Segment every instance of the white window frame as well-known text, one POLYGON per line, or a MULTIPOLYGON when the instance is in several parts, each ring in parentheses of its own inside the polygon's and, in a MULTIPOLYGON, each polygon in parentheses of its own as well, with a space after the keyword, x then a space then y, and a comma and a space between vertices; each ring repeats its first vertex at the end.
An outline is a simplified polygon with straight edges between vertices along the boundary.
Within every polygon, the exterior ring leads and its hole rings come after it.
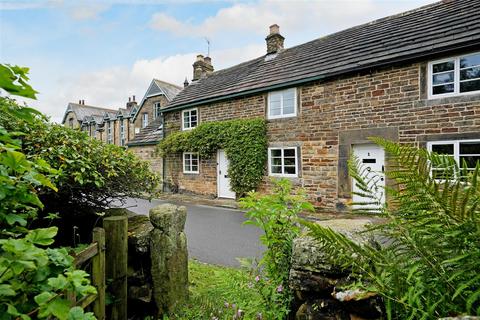
POLYGON ((142 113, 142 128, 146 128, 144 127, 148 126, 148 113, 146 112, 144 113, 142 113))
POLYGON ((125 130, 124 119, 121 119, 120 122, 120 142, 121 146, 124 146, 126 141, 125 140, 125 130))
POLYGON ((107 124, 107 142, 108 144, 112 144, 113 141, 112 136, 113 138, 112 131, 112 121, 108 121, 107 124))
POLYGON ((297 115, 297 111, 298 107, 297 102, 297 88, 289 88, 283 90, 273 91, 268 93, 267 110, 267 119, 274 119, 285 118, 296 117, 297 115), (270 115, 270 106, 271 96, 274 94, 282 93, 289 90, 293 90, 294 94, 294 113, 290 114, 283 114, 284 107, 283 106, 283 94, 281 94, 281 98, 280 102, 281 106, 281 114, 279 115, 270 115))
POLYGON ((269 176, 280 177, 289 177, 294 178, 299 176, 299 151, 297 147, 269 147, 268 150, 268 168, 269 176), (295 154, 295 174, 292 174, 284 173, 284 150, 294 150, 295 154), (273 173, 272 170, 272 150, 281 150, 281 156, 282 164, 281 162, 282 173, 273 173))
POLYGON ((182 129, 183 131, 187 130, 191 130, 198 126, 199 124, 199 115, 198 108, 193 108, 191 109, 187 109, 182 111, 181 116, 182 117, 181 121, 182 125, 182 129), (191 125, 191 113, 192 111, 196 111, 197 119, 196 124, 193 128, 191 125), (185 127, 185 124, 184 119, 185 121, 184 114, 188 112, 189 114, 190 112, 189 118, 190 120, 189 127, 185 127))
POLYGON ((154 102, 153 118, 154 120, 158 118, 160 114, 159 115, 159 110, 160 112, 161 114, 161 104, 160 102, 156 102, 155 104, 154 102))
POLYGON ((428 63, 428 82, 427 80, 428 86, 428 99, 435 99, 447 97, 468 95, 475 94, 480 94, 480 90, 467 92, 460 92, 460 59, 474 55, 479 55, 480 52, 475 52, 473 53, 455 56, 439 60, 432 61, 428 63), (433 65, 446 62, 454 60, 454 91, 450 93, 436 94, 435 96, 433 93, 433 65))
MULTIPOLYGON (((458 166, 461 167, 460 158, 461 154, 460 153, 460 144, 463 143, 475 142, 480 143, 480 139, 464 139, 460 140, 449 140, 433 141, 427 142, 427 150, 432 153, 432 146, 437 145, 444 145, 446 144, 453 145, 454 150, 453 157, 458 166)), ((473 154, 471 155, 475 155, 477 154, 473 154)))
MULTIPOLYGON (((183 152, 182 160, 183 168, 183 173, 188 174, 199 174, 200 164, 200 158, 198 152, 183 152), (198 165, 197 166, 197 170, 195 171, 193 170, 187 170, 185 163, 186 161, 186 157, 187 155, 192 156, 196 156, 197 158, 198 165)), ((192 168, 192 160, 193 160, 190 156, 190 169, 192 168)))

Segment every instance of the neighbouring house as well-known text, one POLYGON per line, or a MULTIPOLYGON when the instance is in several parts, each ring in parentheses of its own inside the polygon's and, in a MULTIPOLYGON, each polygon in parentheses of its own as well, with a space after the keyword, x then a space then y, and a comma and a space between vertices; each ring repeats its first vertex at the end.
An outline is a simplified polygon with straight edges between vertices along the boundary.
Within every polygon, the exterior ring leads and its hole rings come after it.
MULTIPOLYGON (((181 89, 180 87, 160 80, 153 79, 145 95, 138 106, 134 96, 128 98, 125 108, 112 109, 86 105, 84 100, 80 100, 79 103, 69 103, 65 112, 62 122, 63 125, 73 128, 77 128, 88 133, 92 137, 106 143, 129 147, 142 158, 148 158, 147 154, 142 146, 149 145, 146 141, 145 137, 151 128, 157 126, 157 122, 161 121, 160 112, 160 108, 164 106, 175 97, 181 89)), ((161 136, 156 136, 155 139, 149 134, 149 142, 151 146, 157 143, 161 136)), ((152 160, 152 168, 161 170, 154 165, 155 160, 152 160)))
POLYGON ((90 137, 100 140, 106 143, 114 144, 125 147, 129 140, 133 138, 134 134, 134 126, 131 120, 135 114, 137 109, 137 104, 134 96, 126 103, 126 108, 112 109, 86 105, 84 100, 80 100, 79 103, 69 103, 66 109, 62 122, 64 126, 81 130, 87 132, 90 137))
MULTIPOLYGON (((466 160, 471 167, 480 159, 480 1, 476 0, 443 1, 361 25, 290 48, 284 48, 284 39, 277 25, 270 26, 270 34, 266 37, 267 49, 265 55, 214 73, 210 58, 199 55, 194 65, 194 80, 163 109, 165 135, 181 130, 189 130, 204 122, 261 117, 267 120, 268 158, 261 190, 269 190, 269 177, 284 177, 305 188, 312 202, 328 211, 343 211, 351 200, 352 182, 347 169, 347 161, 352 153, 357 154, 361 162, 380 174, 387 170, 384 151, 369 142, 368 137, 379 136, 403 143, 412 144, 450 155, 458 161, 466 160)), ((236 197, 229 189, 228 176, 219 173, 219 169, 229 164, 219 149, 220 158, 204 159, 192 152, 167 157, 165 179, 181 192, 190 192, 220 197, 236 197)), ((383 179, 380 184, 389 183, 383 179)))
POLYGON ((149 161, 153 170, 157 172, 161 173, 163 160, 155 155, 155 148, 159 141, 163 136, 163 115, 161 111, 183 88, 157 79, 153 79, 150 84, 132 119, 135 129, 134 137, 128 143, 128 148, 142 159, 149 161))

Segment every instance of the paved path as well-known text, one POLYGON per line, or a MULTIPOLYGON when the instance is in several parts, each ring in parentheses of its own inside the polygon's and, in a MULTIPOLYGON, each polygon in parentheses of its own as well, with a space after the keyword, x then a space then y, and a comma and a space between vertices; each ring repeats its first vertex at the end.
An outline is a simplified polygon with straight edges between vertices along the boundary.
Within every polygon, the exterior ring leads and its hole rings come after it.
MULTIPOLYGON (((204 262, 229 266, 238 266, 237 257, 260 257, 263 251, 263 247, 258 240, 262 230, 250 225, 242 225, 246 219, 243 212, 233 209, 215 207, 203 205, 197 205, 186 203, 187 211, 186 232, 187 236, 189 256, 204 262)), ((152 200, 151 202, 141 199, 130 199, 124 207, 134 212, 147 215, 150 208, 162 203, 167 203, 163 200, 152 200)))

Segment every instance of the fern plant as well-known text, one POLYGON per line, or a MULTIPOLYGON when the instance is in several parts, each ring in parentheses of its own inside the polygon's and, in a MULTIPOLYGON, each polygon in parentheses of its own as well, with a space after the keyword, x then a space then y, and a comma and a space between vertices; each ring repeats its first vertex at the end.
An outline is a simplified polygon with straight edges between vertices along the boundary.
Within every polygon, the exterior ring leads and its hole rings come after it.
MULTIPOLYGON (((365 181, 366 172, 358 160, 353 157, 349 163, 349 172, 356 182, 360 195, 369 199, 365 211, 360 203, 356 204, 356 213, 385 217, 384 223, 370 226, 367 231, 373 233, 376 239, 382 239, 382 243, 357 244, 343 235, 314 223, 304 222, 309 228, 311 234, 321 243, 332 262, 350 270, 358 280, 355 286, 369 292, 374 292, 383 297, 385 304, 386 318, 391 319, 434 319, 446 316, 465 314, 480 315, 480 212, 479 162, 474 170, 468 169, 465 163, 459 166, 451 157, 432 153, 425 150, 398 144, 379 138, 371 138, 374 142, 383 147, 388 157, 389 166, 385 174, 393 182, 384 189, 388 200, 386 204, 382 204, 378 195, 369 188, 373 180, 365 181)), ((367 179, 377 179, 370 174, 367 179)))

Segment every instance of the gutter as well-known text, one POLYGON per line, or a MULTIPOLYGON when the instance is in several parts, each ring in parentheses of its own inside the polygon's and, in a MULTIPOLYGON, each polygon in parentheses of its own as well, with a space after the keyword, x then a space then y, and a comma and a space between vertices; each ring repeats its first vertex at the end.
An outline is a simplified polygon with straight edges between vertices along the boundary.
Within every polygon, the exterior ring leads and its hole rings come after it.
POLYGON ((210 103, 217 102, 250 95, 258 93, 261 93, 307 83, 320 80, 324 80, 339 76, 364 70, 388 66, 389 65, 394 65, 403 62, 411 62, 419 58, 425 58, 446 53, 452 53, 457 50, 464 49, 473 49, 478 48, 478 44, 480 41, 477 41, 451 48, 445 48, 435 52, 431 52, 436 49, 432 47, 431 51, 396 58, 378 63, 374 63, 333 73, 326 75, 320 75, 273 85, 252 89, 230 94, 223 96, 219 96, 193 102, 163 109, 163 112, 169 112, 188 108, 210 103))
POLYGON ((127 144, 128 147, 135 146, 141 146, 154 145, 158 144, 158 141, 148 141, 146 142, 131 142, 127 144))

